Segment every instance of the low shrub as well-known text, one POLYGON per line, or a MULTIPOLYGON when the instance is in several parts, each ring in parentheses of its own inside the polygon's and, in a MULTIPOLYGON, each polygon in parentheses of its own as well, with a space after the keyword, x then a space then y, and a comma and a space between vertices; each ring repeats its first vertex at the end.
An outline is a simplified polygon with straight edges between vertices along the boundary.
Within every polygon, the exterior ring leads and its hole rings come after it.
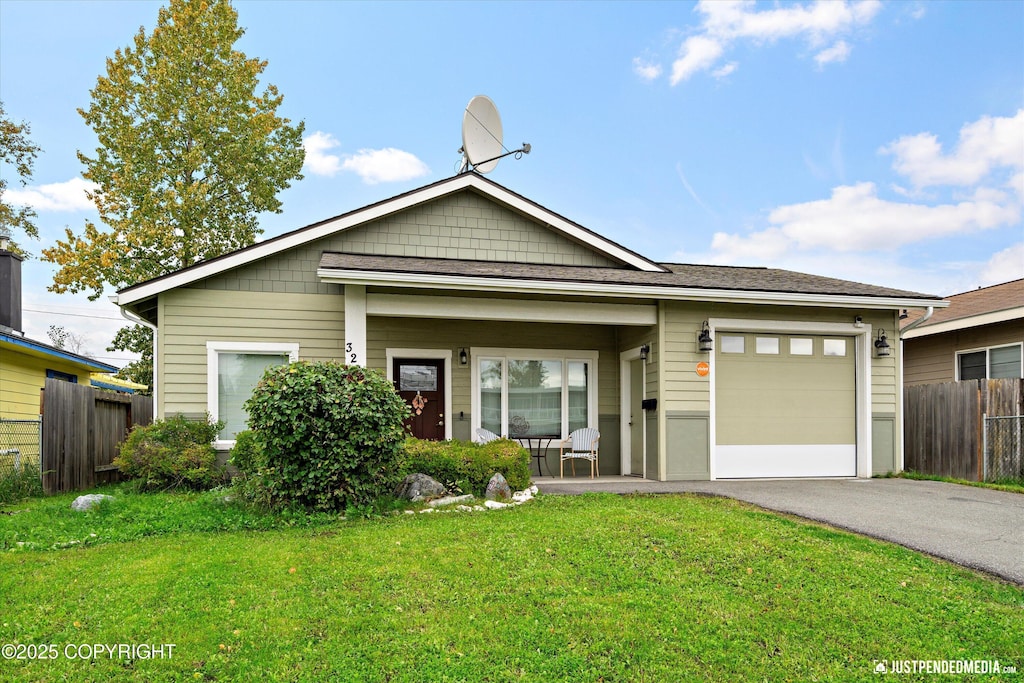
POLYGON ((0 504, 13 503, 26 498, 36 497, 43 495, 40 472, 37 464, 20 464, 19 466, 8 469, 0 469, 0 504))
POLYGON ((495 472, 501 472, 513 490, 522 490, 530 486, 530 453, 519 444, 508 439, 499 439, 483 445, 460 441, 430 441, 408 438, 403 446, 403 468, 406 474, 418 472, 428 475, 445 484, 456 483, 462 490, 482 496, 490 479, 495 472))
POLYGON ((182 489, 205 490, 224 483, 226 474, 223 467, 217 465, 217 456, 212 444, 224 422, 214 422, 208 417, 203 421, 190 420, 179 414, 167 419, 157 420, 148 426, 136 426, 121 445, 119 455, 112 461, 125 475, 136 480, 139 490, 157 490, 182 489))
POLYGON ((256 434, 261 456, 251 447, 242 456, 243 462, 262 464, 256 471, 270 501, 293 503, 320 510, 343 510, 348 507, 366 505, 390 490, 399 477, 400 452, 405 436, 404 422, 409 412, 408 407, 381 372, 332 362, 298 362, 267 369, 245 406, 249 416, 249 426, 256 434))

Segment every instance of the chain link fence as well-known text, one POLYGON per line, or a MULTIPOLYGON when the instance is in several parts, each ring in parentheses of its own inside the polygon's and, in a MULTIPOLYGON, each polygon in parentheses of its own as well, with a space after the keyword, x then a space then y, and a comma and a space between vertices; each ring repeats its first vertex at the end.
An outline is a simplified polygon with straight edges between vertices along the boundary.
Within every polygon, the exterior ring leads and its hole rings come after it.
POLYGON ((41 458, 41 419, 23 420, 0 419, 0 482, 9 480, 16 476, 23 475, 27 469, 32 469, 39 477, 41 458))
POLYGON ((1006 481, 1024 482, 1024 416, 1019 415, 1004 417, 984 417, 984 447, 985 457, 984 479, 989 482, 1006 481))

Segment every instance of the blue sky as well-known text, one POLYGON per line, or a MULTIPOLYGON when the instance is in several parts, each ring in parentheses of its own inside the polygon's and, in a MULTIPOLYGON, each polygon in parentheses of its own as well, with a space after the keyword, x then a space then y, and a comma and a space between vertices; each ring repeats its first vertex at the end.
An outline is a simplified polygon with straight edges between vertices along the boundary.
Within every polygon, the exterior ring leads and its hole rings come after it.
MULTIPOLYGON (((283 115, 306 123, 306 177, 281 195, 284 213, 261 218, 267 238, 455 174, 463 108, 477 93, 491 96, 501 112, 507 148, 532 143, 529 157, 502 160, 491 179, 650 258, 665 261, 770 266, 943 295, 1024 276, 1024 2, 569 3, 427 3, 284 2, 235 0, 240 25, 248 31, 236 47, 270 63, 263 78, 284 93, 283 115)), ((96 140, 75 110, 89 105, 89 93, 116 48, 127 46, 140 27, 153 28, 161 2, 0 1, 0 96, 10 117, 30 123, 33 141, 42 147, 29 188, 20 188, 7 168, 8 200, 34 204, 42 239, 28 246, 35 253, 95 215, 86 201, 76 150, 92 153, 96 140)), ((121 319, 109 302, 47 292, 54 268, 35 259, 24 264, 25 332, 43 340, 49 324, 60 324, 86 338, 89 351, 118 365, 118 356, 103 351, 121 319)))

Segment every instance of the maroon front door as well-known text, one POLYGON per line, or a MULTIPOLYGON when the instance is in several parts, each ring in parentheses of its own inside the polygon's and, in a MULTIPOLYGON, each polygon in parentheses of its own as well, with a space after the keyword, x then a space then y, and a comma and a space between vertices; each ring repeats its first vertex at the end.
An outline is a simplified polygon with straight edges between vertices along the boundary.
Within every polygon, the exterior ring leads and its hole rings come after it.
POLYGON ((396 388, 401 396, 410 407, 413 415, 405 422, 412 435, 419 439, 438 440, 445 440, 444 398, 445 394, 444 379, 444 360, 436 359, 401 359, 395 358, 393 368, 393 376, 396 388))

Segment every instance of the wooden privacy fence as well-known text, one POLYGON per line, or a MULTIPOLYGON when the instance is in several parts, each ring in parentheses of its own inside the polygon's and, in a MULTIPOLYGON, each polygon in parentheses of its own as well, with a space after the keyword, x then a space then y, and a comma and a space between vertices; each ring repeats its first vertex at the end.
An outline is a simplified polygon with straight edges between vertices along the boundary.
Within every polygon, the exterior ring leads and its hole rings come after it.
POLYGON ((147 425, 153 421, 153 404, 152 397, 111 392, 54 379, 47 379, 43 393, 42 408, 42 453, 41 464, 43 489, 46 494, 88 489, 100 484, 120 481, 120 474, 112 462, 131 427, 136 424, 147 425))
POLYGON ((984 479, 985 464, 984 441, 984 416, 1015 416, 1024 413, 1024 379, 999 379, 995 380, 976 380, 906 387, 904 391, 904 425, 905 469, 927 474, 951 477, 972 481, 984 479))

